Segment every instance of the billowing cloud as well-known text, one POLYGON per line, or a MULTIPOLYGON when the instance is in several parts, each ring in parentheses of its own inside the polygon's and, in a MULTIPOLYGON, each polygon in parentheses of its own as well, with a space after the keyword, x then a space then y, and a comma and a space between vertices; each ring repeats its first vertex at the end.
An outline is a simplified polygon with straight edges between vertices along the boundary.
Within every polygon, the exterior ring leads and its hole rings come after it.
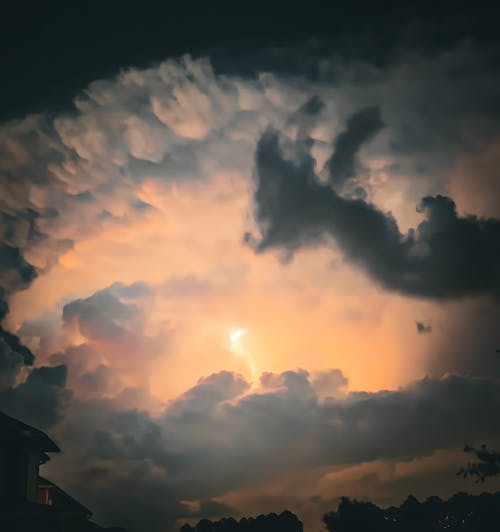
POLYGON ((49 431, 65 452, 46 466, 48 475, 94 510, 97 519, 136 530, 159 531, 175 528, 178 517, 273 511, 290 506, 307 515, 321 514, 344 489, 357 496, 379 496, 391 504, 402 490, 461 489, 444 479, 457 459, 452 450, 467 442, 497 441, 498 361, 492 348, 498 347, 499 225, 495 201, 483 202, 496 191, 490 163, 498 137, 498 79, 491 50, 474 45, 462 45, 430 56, 401 53, 383 66, 334 58, 307 58, 309 67, 302 75, 271 71, 244 76, 214 71, 209 59, 180 58, 142 69, 130 67, 113 79, 93 81, 75 100, 71 110, 13 120, 0 126, 0 317, 0 408, 49 431), (244 233, 251 233, 257 254, 241 240, 244 233), (273 249, 294 261, 278 261, 265 251, 273 249), (468 199, 474 183, 481 183, 479 196, 468 199), (415 334, 426 329, 432 323, 432 334, 415 334))
POLYGON ((345 393, 348 384, 348 380, 339 369, 331 369, 317 372, 313 375, 312 384, 315 391, 318 396, 336 397, 340 394, 345 393))
MULTIPOLYGON (((204 500, 221 497, 234 490, 264 485, 288 474, 291 463, 296 468, 347 468, 354 464, 385 460, 409 460, 449 448, 460 449, 464 440, 499 442, 500 434, 491 420, 500 405, 500 390, 497 381, 454 376, 416 381, 398 390, 372 393, 353 392, 344 397, 319 398, 306 371, 288 371, 279 375, 263 374, 261 391, 252 391, 240 376, 224 372, 205 378, 170 404, 161 415, 154 417, 141 410, 116 410, 118 403, 107 401, 75 405, 70 413, 84 424, 74 428, 70 441, 78 442, 80 457, 73 457, 64 474, 72 477, 73 489, 86 497, 107 520, 129 515, 127 511, 120 514, 106 503, 127 475, 138 476, 148 493, 158 490, 151 503, 140 497, 135 503, 135 515, 130 522, 143 519, 153 501, 156 509, 148 524, 152 531, 171 524, 180 513, 181 500, 204 500), (99 498, 90 496, 87 475, 92 475, 92 482, 99 487, 99 498), (169 495, 169 504, 160 511, 159 498, 169 495), (86 444, 81 444, 84 433, 86 444)), ((333 383, 331 393, 336 396, 338 383, 333 383)))
POLYGON ((452 199, 439 195, 424 197, 417 208, 426 218, 414 229, 402 235, 394 217, 362 199, 341 198, 328 184, 321 184, 315 173, 315 162, 306 146, 302 144, 296 146, 298 162, 285 159, 279 143, 279 135, 270 129, 259 140, 256 151, 256 214, 263 235, 256 245, 256 250, 260 252, 272 247, 295 251, 298 247, 323 243, 326 235, 334 238, 348 260, 362 267, 377 281, 387 288, 411 295, 440 298, 458 297, 470 294, 489 294, 498 296, 500 288, 500 253, 497 244, 500 234, 500 219, 479 219, 474 216, 459 217, 452 199))

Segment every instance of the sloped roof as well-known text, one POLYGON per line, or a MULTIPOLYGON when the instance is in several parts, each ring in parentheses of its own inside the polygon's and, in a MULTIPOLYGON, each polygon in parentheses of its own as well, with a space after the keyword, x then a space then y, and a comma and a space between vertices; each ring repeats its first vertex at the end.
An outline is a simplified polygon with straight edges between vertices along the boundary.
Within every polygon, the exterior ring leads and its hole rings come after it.
POLYGON ((23 445, 28 448, 35 449, 46 452, 60 452, 59 447, 42 431, 24 423, 1 412, 0 413, 0 442, 4 442, 17 445, 23 445))
POLYGON ((44 477, 40 476, 39 475, 37 485, 40 487, 48 487, 52 489, 69 504, 78 512, 86 515, 91 517, 92 512, 86 507, 80 503, 54 483, 44 477))

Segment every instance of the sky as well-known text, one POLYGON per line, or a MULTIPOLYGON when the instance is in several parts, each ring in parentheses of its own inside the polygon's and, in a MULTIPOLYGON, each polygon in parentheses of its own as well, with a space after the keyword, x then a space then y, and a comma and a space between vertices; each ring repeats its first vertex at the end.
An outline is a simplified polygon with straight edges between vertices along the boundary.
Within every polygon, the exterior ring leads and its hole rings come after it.
POLYGON ((490 12, 480 4, 437 2, 332 5, 327 9, 318 3, 215 4, 210 8, 158 7, 112 2, 69 6, 50 2, 12 10, 3 46, 0 119, 0 409, 48 432, 64 451, 43 468, 45 474, 93 510, 97 522, 124 526, 131 531, 166 532, 202 518, 239 517, 290 509, 304 522, 306 531, 321 529, 321 517, 347 495, 382 505, 400 504, 410 492, 418 497, 500 488, 497 480, 478 487, 454 474, 465 461, 464 444, 499 446, 500 366, 500 157, 499 48, 490 12))

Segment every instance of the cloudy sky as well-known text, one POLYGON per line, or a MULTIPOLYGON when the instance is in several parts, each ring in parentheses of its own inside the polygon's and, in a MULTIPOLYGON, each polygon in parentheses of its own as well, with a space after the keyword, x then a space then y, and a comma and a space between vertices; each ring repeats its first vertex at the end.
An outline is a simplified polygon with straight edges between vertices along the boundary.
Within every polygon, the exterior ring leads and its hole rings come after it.
POLYGON ((387 505, 401 502, 410 492, 420 497, 483 489, 456 477, 465 443, 499 446, 500 368, 500 130, 500 51, 489 12, 460 2, 420 3, 414 8, 395 3, 324 7, 310 2, 288 7, 281 2, 240 6, 221 1, 209 9, 127 7, 123 5, 64 7, 50 4, 12 12, 2 62, 0 150, 0 409, 47 431, 64 450, 43 471, 94 511, 96 521, 148 532, 165 532, 202 517, 243 516, 289 508, 303 520, 307 530, 318 530, 322 516, 343 494, 387 505))

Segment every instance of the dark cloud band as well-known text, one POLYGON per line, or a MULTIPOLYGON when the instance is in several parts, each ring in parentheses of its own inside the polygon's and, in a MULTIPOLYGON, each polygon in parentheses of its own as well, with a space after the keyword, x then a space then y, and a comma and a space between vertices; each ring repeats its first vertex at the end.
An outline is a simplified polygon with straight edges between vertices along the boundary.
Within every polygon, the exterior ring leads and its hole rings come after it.
MULTIPOLYGON (((415 230, 402 235, 394 218, 363 199, 342 197, 328 184, 321 183, 315 174, 315 162, 309 151, 309 143, 298 140, 295 146, 296 161, 286 160, 280 145, 280 135, 270 128, 258 141, 255 157, 256 171, 255 212, 261 231, 261 240, 254 242, 256 251, 262 252, 271 248, 280 248, 292 252, 303 246, 318 245, 325 242, 325 234, 333 237, 348 260, 364 268, 374 279, 385 287, 405 294, 440 299, 453 298, 473 294, 491 294, 498 297, 500 293, 500 221, 495 219, 481 219, 474 216, 459 217, 452 199, 440 195, 424 197, 417 208, 425 217, 415 230)), ((370 128, 357 130, 359 114, 348 122, 348 128, 335 143, 336 148, 330 160, 331 171, 333 166, 347 169, 344 178, 351 175, 353 161, 357 151, 379 127, 379 120, 371 110, 370 128), (337 157, 338 149, 349 154, 337 157)), ((246 240, 253 241, 248 234, 246 240)))

